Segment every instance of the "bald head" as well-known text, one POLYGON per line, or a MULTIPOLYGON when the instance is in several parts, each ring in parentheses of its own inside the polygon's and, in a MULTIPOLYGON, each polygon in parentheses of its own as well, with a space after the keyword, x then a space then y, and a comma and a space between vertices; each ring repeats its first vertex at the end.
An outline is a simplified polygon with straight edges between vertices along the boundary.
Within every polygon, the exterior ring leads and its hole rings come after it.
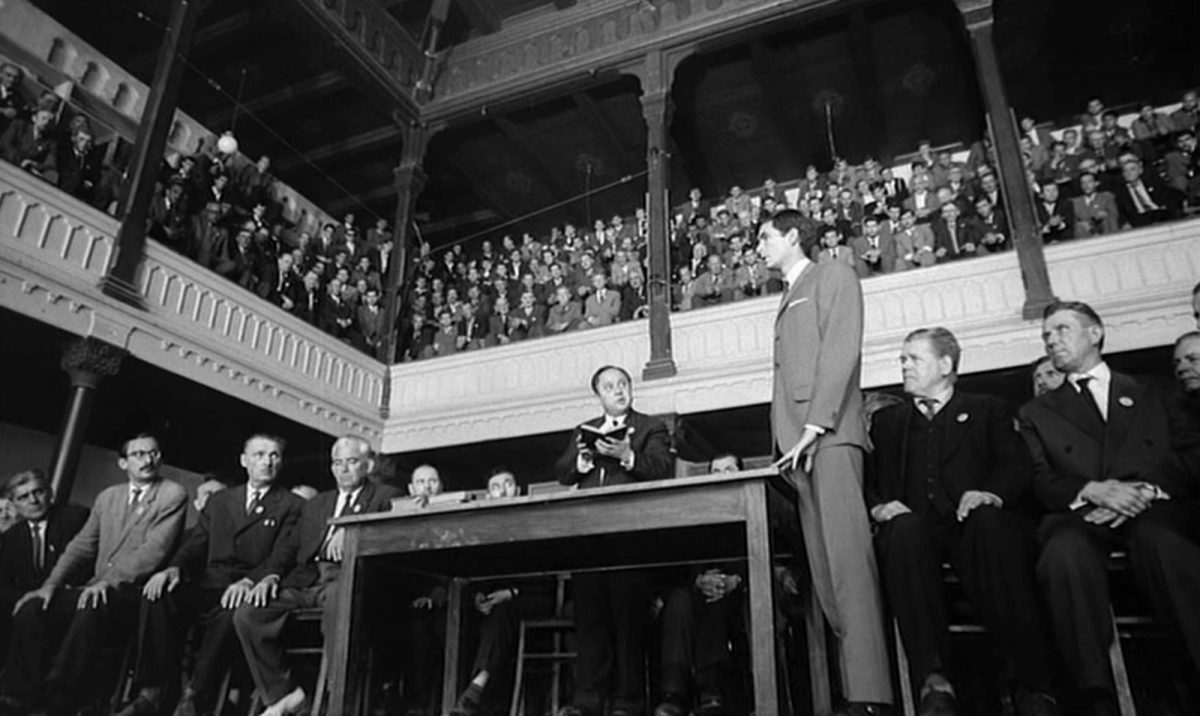
POLYGON ((408 489, 411 496, 432 496, 442 493, 442 483, 437 469, 430 464, 424 464, 413 470, 408 489))

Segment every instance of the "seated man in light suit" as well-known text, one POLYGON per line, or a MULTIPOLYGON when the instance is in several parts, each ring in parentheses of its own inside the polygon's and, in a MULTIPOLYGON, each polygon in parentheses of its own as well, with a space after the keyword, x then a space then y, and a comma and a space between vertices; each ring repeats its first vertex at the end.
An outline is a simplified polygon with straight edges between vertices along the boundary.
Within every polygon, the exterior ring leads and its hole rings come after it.
POLYGON ((958 703, 950 678, 949 628, 941 569, 942 562, 949 561, 1004 659, 1007 679, 1014 688, 1016 713, 1020 716, 1053 716, 1061 713, 1048 693, 1050 670, 1046 637, 1034 577, 1033 520, 1021 507, 1031 487, 1029 458, 1001 399, 962 392, 957 386, 960 347, 951 331, 938 327, 913 331, 903 342, 900 362, 908 401, 882 409, 873 416, 866 488, 870 516, 877 526, 875 541, 885 593, 895 614, 920 699, 920 714, 954 715, 958 703))
POLYGON ((593 290, 584 301, 584 313, 580 328, 589 328, 609 325, 616 322, 620 312, 621 304, 620 292, 607 288, 607 277, 601 270, 592 274, 591 279, 593 290))
POLYGON ((23 711, 40 704, 51 714, 65 714, 95 696, 105 669, 97 668, 104 650, 124 644, 136 629, 141 584, 165 563, 178 544, 186 516, 187 492, 180 484, 160 477, 161 454, 157 438, 145 433, 124 442, 117 464, 126 472, 127 482, 106 488, 97 497, 87 522, 67 546, 41 588, 24 595, 16 606, 10 653, 3 681, 3 699, 10 710, 23 711))
POLYGON ((1106 331, 1098 314, 1085 303, 1065 302, 1050 305, 1044 313, 1042 340, 1056 368, 1068 375, 1062 386, 1029 402, 1020 411, 1020 428, 1034 460, 1034 490, 1047 513, 1038 529, 1042 549, 1036 569, 1059 647, 1087 714, 1116 714, 1107 652, 1114 637, 1109 608, 1107 563, 1112 548, 1125 547, 1140 591, 1178 635, 1190 654, 1192 674, 1200 674, 1200 541, 1200 429, 1196 417, 1166 393, 1111 369, 1101 355, 1106 331))
POLYGON ((341 516, 387 511, 396 492, 394 488, 374 484, 366 478, 375 468, 374 454, 368 442, 357 436, 344 436, 336 441, 331 451, 331 468, 337 487, 304 502, 298 528, 291 531, 284 543, 287 559, 279 563, 283 567, 261 577, 248 598, 234 613, 234 626, 256 686, 269 706, 262 714, 269 716, 303 713, 309 696, 292 678, 279 638, 292 612, 300 608, 325 607, 322 629, 328 646, 335 612, 336 586, 341 564, 344 532, 328 524, 329 520, 341 516))
MULTIPOLYGON (((575 704, 562 708, 561 716, 599 716, 608 701, 610 716, 640 716, 645 706, 645 644, 649 615, 649 578, 644 569, 575 574, 574 583, 577 651, 575 704)), ((609 432, 624 427, 627 431, 621 439, 600 438, 592 449, 582 440, 582 427, 577 427, 566 450, 555 465, 555 474, 560 483, 587 489, 669 478, 673 475, 674 462, 668 430, 662 421, 633 410, 632 382, 628 372, 617 366, 603 366, 592 375, 591 386, 605 414, 583 424, 609 432)))

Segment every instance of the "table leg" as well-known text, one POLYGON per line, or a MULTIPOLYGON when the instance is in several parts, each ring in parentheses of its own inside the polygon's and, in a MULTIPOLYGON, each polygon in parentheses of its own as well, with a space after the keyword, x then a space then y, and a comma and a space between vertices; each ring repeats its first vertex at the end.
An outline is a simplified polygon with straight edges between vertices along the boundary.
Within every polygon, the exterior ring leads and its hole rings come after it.
POLYGON ((775 652, 775 639, 771 550, 765 486, 761 483, 747 483, 744 489, 748 570, 748 595, 750 610, 750 637, 753 675, 754 711, 758 714, 779 714, 775 652))
POLYGON ((356 688, 351 679, 351 653, 356 617, 361 611, 361 590, 356 588, 360 566, 358 555, 358 530, 346 530, 343 561, 337 587, 338 593, 333 644, 330 654, 328 716, 352 716, 355 710, 356 688))
POLYGON ((451 580, 448 589, 448 597, 446 615, 447 620, 443 668, 443 713, 449 713, 454 706, 459 692, 459 666, 461 658, 459 651, 462 646, 463 603, 462 598, 466 579, 455 578, 451 580))

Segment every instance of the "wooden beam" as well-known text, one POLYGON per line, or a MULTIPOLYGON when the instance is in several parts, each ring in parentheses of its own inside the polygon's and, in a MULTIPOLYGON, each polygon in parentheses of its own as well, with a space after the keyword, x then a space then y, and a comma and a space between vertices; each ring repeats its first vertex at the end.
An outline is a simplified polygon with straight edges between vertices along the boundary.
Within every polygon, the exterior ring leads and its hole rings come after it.
POLYGON ((421 224, 422 233, 427 236, 490 222, 498 221, 503 218, 493 209, 488 208, 421 224))
MULTIPOLYGON (((245 10, 217 22, 202 27, 195 32, 192 43, 192 52, 198 54, 207 45, 230 37, 253 26, 258 19, 252 10, 245 10)), ((158 55, 154 52, 147 52, 133 58, 125 66, 136 75, 143 71, 152 71, 158 55)))
POLYGON ((340 198, 326 203, 322 208, 333 217, 347 210, 352 210, 387 198, 396 196, 396 187, 389 181, 388 183, 370 191, 350 196, 344 196, 340 198))
POLYGON ((571 94, 573 100, 587 122, 608 146, 610 152, 616 157, 618 165, 623 175, 632 175, 640 171, 644 162, 638 160, 633 150, 621 140, 620 136, 599 105, 585 90, 571 94))
POLYGON ((458 0, 457 4, 467 18, 472 27, 484 35, 490 35, 500 30, 503 19, 492 0, 458 0))
POLYGON ((281 158, 275 163, 276 171, 281 174, 294 169, 336 158, 340 158, 381 148, 389 144, 399 144, 402 134, 399 128, 391 124, 351 137, 334 141, 307 151, 300 155, 281 158))
MULTIPOLYGON (((281 88, 271 93, 244 102, 238 114, 256 114, 268 111, 286 103, 314 98, 345 87, 347 83, 345 76, 339 71, 328 71, 302 81, 281 88)), ((230 108, 210 115, 205 118, 205 125, 214 129, 226 126, 233 117, 234 109, 230 108)))

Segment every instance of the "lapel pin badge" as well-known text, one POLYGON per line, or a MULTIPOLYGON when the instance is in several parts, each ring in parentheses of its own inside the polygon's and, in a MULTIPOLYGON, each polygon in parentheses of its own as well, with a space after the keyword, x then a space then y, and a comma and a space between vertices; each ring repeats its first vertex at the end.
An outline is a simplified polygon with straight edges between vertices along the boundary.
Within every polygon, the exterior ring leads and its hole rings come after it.
POLYGON ((1126 408, 1132 407, 1134 405, 1134 401, 1130 398, 1126 396, 1120 396, 1118 399, 1118 403, 1122 406, 1126 408))
POLYGON ((362 506, 356 503, 353 507, 353 512, 357 513, 361 512, 362 506))
POLYGON ((964 412, 957 415, 956 418, 957 422, 962 423, 967 422, 969 418, 969 414, 964 412))
POLYGON ((275 525, 276 521, 272 518, 267 518, 269 519, 264 520, 263 524, 267 527, 272 527, 275 525))
POLYGON ((260 505, 258 506, 257 506, 255 510, 255 514, 262 514, 264 510, 264 508, 260 505))

